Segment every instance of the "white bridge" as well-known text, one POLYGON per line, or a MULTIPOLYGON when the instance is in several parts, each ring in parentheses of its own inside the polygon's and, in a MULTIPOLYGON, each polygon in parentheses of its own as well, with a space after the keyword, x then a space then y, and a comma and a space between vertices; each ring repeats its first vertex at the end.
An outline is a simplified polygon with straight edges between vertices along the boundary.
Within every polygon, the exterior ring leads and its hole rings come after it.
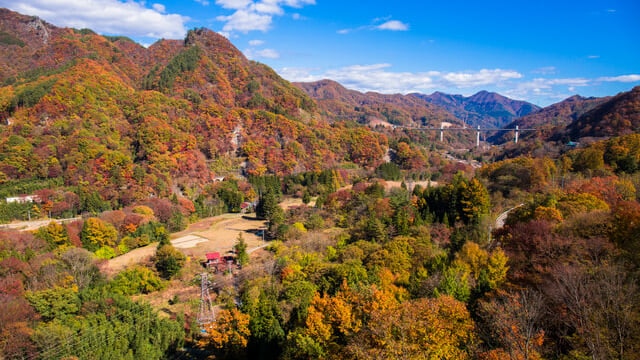
POLYGON ((443 137, 444 131, 476 131, 476 147, 480 146, 480 136, 481 132, 491 132, 508 131, 512 131, 515 133, 514 142, 517 143, 518 141, 520 131, 535 131, 538 129, 530 128, 520 128, 516 124, 515 128, 481 128, 478 124, 477 128, 467 127, 445 127, 443 122, 439 128, 431 127, 422 127, 400 126, 395 126, 392 128, 397 129, 419 130, 422 131, 439 131, 440 137, 440 141, 443 141, 443 137))

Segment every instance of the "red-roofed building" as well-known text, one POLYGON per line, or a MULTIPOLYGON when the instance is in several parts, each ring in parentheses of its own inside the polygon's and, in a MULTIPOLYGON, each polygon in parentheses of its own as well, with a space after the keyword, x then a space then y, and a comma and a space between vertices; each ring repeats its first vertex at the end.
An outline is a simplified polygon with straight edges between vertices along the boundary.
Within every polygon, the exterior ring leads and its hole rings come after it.
POLYGON ((219 252, 214 252, 210 253, 206 253, 206 264, 205 262, 206 267, 217 266, 220 260, 220 256, 221 257, 219 252))

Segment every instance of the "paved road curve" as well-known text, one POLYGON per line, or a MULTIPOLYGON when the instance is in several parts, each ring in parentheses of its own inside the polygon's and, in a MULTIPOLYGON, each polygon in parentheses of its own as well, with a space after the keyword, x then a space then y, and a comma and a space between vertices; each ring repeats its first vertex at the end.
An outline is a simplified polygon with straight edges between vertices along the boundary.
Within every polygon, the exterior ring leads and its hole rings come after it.
POLYGON ((505 223, 508 213, 515 209, 524 205, 522 203, 518 205, 507 210, 503 212, 496 218, 495 225, 495 229, 499 229, 503 227, 505 223))

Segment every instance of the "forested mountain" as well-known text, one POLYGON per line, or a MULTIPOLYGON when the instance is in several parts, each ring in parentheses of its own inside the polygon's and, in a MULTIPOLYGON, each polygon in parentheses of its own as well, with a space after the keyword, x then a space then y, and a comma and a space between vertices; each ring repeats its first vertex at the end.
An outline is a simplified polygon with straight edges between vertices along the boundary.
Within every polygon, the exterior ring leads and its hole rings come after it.
POLYGON ((335 81, 327 80, 322 80, 317 82, 305 83, 293 83, 304 91, 317 102, 319 109, 330 117, 337 119, 346 119, 373 126, 379 125, 386 126, 396 125, 409 126, 420 126, 439 127, 441 122, 460 122, 454 116, 441 108, 430 104, 416 97, 397 94, 389 95, 372 92, 363 93, 347 89, 335 81))
MULTIPOLYGON (((512 123, 505 125, 505 128, 514 128, 518 126, 521 128, 533 128, 539 130, 535 132, 523 132, 520 137, 524 141, 530 137, 548 140, 551 136, 555 136, 557 132, 562 131, 570 124, 582 115, 596 106, 608 100, 608 98, 587 98, 576 95, 557 103, 548 106, 534 113, 515 119, 512 123)), ((498 133, 489 139, 490 142, 499 144, 512 140, 513 136, 507 133, 498 133)))
POLYGON ((636 87, 629 91, 621 93, 608 99, 579 117, 567 127, 568 136, 575 141, 580 141, 581 138, 587 137, 606 138, 614 136, 621 136, 640 132, 640 87, 636 87))
POLYGON ((331 79, 308 83, 294 83, 318 103, 319 108, 327 114, 338 119, 347 119, 375 125, 380 124, 439 127, 442 122, 465 123, 469 126, 494 127, 502 127, 515 119, 538 111, 541 108, 527 102, 510 99, 495 93, 482 91, 469 97, 465 97, 461 95, 451 95, 438 92, 428 95, 414 93, 407 95, 388 95, 371 92, 363 93, 345 88, 331 79))
POLYGON ((266 66, 248 60, 225 38, 207 29, 191 30, 184 41, 161 40, 146 49, 125 38, 100 36, 89 30, 61 29, 39 19, 1 10, 0 15, 0 51, 2 63, 0 70, 0 120, 3 136, 0 142, 0 177, 4 180, 61 178, 67 186, 87 185, 89 191, 97 191, 105 199, 126 204, 130 199, 143 198, 151 194, 166 196, 174 189, 201 185, 229 169, 227 165, 216 168, 216 164, 237 164, 246 175, 281 174, 320 169, 346 162, 367 166, 379 164, 386 149, 386 138, 361 127, 349 127, 340 122, 331 124, 318 116, 314 101, 266 66))
POLYGON ((514 129, 516 125, 522 128, 536 129, 533 131, 520 132, 519 146, 512 146, 513 134, 508 132, 496 134, 489 139, 490 142, 505 145, 502 157, 514 157, 526 154, 530 155, 535 154, 556 157, 568 148, 580 144, 586 145, 598 140, 638 133, 640 126, 640 110, 639 105, 640 87, 635 87, 629 91, 620 93, 615 96, 599 98, 586 98, 574 96, 563 101, 549 106, 536 113, 518 119, 506 127, 514 129))
POLYGON ((453 95, 436 92, 430 95, 418 94, 411 94, 414 96, 445 109, 469 125, 473 127, 479 126, 484 127, 495 127, 500 128, 510 123, 516 118, 528 115, 537 112, 541 108, 533 104, 523 101, 513 100, 496 93, 484 91, 481 91, 471 96, 467 97, 460 95, 453 95))

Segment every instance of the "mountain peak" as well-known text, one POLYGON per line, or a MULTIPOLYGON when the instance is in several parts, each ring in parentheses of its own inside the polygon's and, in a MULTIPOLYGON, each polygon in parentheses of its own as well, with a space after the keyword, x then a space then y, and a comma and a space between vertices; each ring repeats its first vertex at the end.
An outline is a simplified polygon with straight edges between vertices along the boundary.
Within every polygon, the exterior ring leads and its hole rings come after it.
POLYGON ((477 102, 481 103, 486 102, 509 102, 516 101, 494 92, 490 92, 485 90, 482 90, 467 98, 469 100, 473 102, 477 102))
POLYGON ((189 30, 185 38, 184 43, 187 46, 199 45, 205 47, 211 47, 217 49, 233 50, 234 54, 241 54, 241 52, 225 37, 207 28, 198 28, 196 29, 189 30))

